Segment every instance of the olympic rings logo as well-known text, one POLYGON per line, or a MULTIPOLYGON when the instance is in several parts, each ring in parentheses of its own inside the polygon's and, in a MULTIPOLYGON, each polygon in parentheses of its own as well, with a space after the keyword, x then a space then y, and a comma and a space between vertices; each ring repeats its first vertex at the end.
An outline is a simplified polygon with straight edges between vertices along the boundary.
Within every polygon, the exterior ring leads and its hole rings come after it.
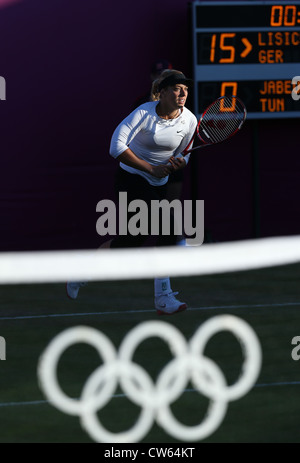
POLYGON ((79 416, 83 428, 95 442, 117 443, 130 443, 139 442, 149 431, 155 421, 170 435, 182 441, 199 441, 209 436, 219 427, 225 416, 229 402, 241 398, 252 388, 259 375, 262 359, 260 343, 254 331, 245 321, 230 315, 214 317, 200 326, 188 343, 178 329, 166 322, 156 321, 142 323, 128 333, 121 344, 118 353, 109 338, 97 330, 89 327, 81 326, 70 328, 55 337, 50 343, 39 359, 38 368, 39 384, 51 404, 67 414, 79 416), (57 378, 57 368, 59 360, 64 351, 72 345, 81 342, 91 345, 97 350, 103 362, 87 379, 79 399, 70 398, 62 391, 57 378), (240 343, 244 358, 241 375, 234 384, 228 386, 222 372, 215 362, 204 356, 204 350, 207 343, 214 334, 224 330, 232 332, 240 343), (107 430, 98 419, 97 412, 111 400, 119 383, 126 395, 132 402, 141 407, 141 412, 133 427, 124 432, 114 433, 107 430), (174 357, 161 371, 155 384, 145 369, 132 361, 135 350, 141 342, 152 337, 158 337, 167 343, 174 357), (202 394, 210 400, 207 414, 199 425, 185 426, 176 419, 169 408, 182 394, 190 381, 198 393, 202 394))

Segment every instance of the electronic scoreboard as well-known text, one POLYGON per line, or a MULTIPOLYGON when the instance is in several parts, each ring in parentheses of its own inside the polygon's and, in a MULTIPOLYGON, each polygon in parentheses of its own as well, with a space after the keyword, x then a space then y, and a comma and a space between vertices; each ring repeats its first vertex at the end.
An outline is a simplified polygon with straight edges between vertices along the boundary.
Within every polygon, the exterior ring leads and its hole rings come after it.
POLYGON ((300 116, 300 1, 285 2, 253 1, 196 1, 191 4, 193 44, 194 94, 195 112, 198 117, 207 106, 218 97, 228 94, 237 95, 246 105, 249 118, 255 119, 268 118, 292 118, 300 116))

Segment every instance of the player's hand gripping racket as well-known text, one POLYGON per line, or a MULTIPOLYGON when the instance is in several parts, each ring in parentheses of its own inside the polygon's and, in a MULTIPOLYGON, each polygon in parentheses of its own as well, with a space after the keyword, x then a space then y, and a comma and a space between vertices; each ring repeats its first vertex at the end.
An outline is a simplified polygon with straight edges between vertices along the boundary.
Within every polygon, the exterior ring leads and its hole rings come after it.
POLYGON ((246 119, 247 113, 246 108, 242 101, 237 96, 223 96, 214 101, 203 113, 199 121, 194 135, 189 144, 181 154, 184 156, 194 150, 219 143, 220 143, 228 139, 237 133, 241 128, 246 119), (197 135, 201 143, 202 144, 192 148, 190 148, 197 135))

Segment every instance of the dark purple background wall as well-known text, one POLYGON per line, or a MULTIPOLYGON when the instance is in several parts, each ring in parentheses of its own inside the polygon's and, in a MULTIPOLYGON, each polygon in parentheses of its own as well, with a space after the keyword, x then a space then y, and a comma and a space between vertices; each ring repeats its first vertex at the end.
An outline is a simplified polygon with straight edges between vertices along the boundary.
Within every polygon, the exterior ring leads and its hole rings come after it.
MULTIPOLYGON (((108 154, 110 138, 115 127, 131 109, 135 99, 148 90, 150 65, 157 58, 166 57, 173 63, 173 67, 191 75, 188 17, 188 0, 119 1, 102 2, 98 0, 24 0, 0 10, 0 73, 7 81, 7 101, 0 101, 1 136, 0 203, 1 217, 0 250, 95 248, 102 242, 96 231, 96 203, 102 199, 114 198, 113 182, 116 163, 108 154)), ((205 199, 205 225, 218 241, 250 238, 258 234, 263 236, 300 233, 300 223, 298 211, 298 180, 300 168, 298 141, 298 121, 248 122, 242 132, 229 142, 219 147, 204 149, 185 171, 184 198, 189 198, 195 190, 199 199, 205 199), (259 187, 260 208, 254 207, 256 186, 253 175, 253 162, 256 130, 258 138, 260 174, 259 187), (259 211, 259 220, 253 220, 259 211), (193 184, 196 176, 199 185, 193 184)))

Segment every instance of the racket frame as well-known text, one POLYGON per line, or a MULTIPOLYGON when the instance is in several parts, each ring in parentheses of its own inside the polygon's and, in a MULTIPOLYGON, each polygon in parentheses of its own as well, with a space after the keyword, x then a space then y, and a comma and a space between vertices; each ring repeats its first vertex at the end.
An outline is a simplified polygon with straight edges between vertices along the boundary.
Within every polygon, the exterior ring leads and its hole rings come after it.
POLYGON ((220 97, 210 104, 204 111, 201 116, 199 120, 193 136, 187 147, 185 149, 181 154, 184 156, 197 149, 221 143, 229 139, 233 136, 240 130, 244 123, 246 119, 247 115, 247 111, 245 106, 243 102, 236 96, 232 94, 231 98, 235 98, 239 103, 243 110, 243 118, 240 123, 238 127, 225 139, 218 142, 208 142, 201 137, 199 130, 204 117, 211 107, 217 102, 227 97, 225 96, 220 97), (196 134, 200 140, 204 144, 191 148, 190 148, 196 137, 196 134))

